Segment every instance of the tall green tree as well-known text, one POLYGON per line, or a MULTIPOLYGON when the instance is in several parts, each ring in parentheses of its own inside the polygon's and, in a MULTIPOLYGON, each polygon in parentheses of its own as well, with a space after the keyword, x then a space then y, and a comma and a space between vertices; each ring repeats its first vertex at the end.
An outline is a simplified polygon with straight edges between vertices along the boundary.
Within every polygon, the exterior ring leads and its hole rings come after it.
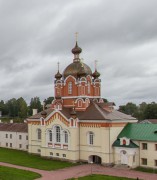
POLYGON ((15 98, 11 98, 13 99, 8 100, 6 104, 8 111, 8 115, 11 117, 17 117, 18 115, 18 109, 17 100, 15 98))
POLYGON ((31 98, 29 109, 29 115, 32 115, 33 111, 33 109, 37 109, 39 113, 42 109, 42 107, 41 102, 39 97, 33 97, 35 98, 31 98))
POLYGON ((145 119, 157 119, 157 103, 153 102, 149 104, 148 104, 145 109, 144 111, 144 115, 145 119))
POLYGON ((119 107, 119 111, 120 111, 126 114, 130 115, 134 117, 136 117, 138 113, 138 109, 137 105, 131 102, 126 103, 128 104, 119 107))
POLYGON ((21 118, 26 118, 27 116, 27 112, 28 110, 26 102, 22 97, 21 97, 17 99, 18 112, 18 116, 21 118))

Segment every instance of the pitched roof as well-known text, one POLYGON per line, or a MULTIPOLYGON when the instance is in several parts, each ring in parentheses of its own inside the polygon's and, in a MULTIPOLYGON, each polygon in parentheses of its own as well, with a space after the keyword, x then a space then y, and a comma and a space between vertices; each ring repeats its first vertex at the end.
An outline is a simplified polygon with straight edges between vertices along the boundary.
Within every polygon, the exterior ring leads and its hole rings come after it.
POLYGON ((26 132, 27 134, 28 130, 28 126, 27 123, 0 123, 0 131, 4 131, 17 132, 26 132))
MULTIPOLYGON (((135 120, 137 119, 129 115, 127 115, 116 110, 108 111, 105 109, 103 107, 102 103, 100 104, 94 103, 96 102, 91 101, 90 104, 85 111, 76 111, 76 114, 79 120, 110 120, 108 121, 117 120, 135 120)), ((69 119, 71 116, 70 117, 71 108, 63 107, 63 109, 59 111, 69 119)), ((41 115, 41 111, 40 113, 37 113, 37 114, 30 117, 28 118, 31 119, 40 119, 41 115)), ((47 114, 47 116, 55 110, 51 108, 45 110, 47 114)))
POLYGON ((120 133, 118 136, 118 139, 122 137, 126 137, 133 140, 137 140, 150 141, 157 141, 157 124, 149 124, 145 123, 139 124, 141 123, 134 124, 136 123, 131 124, 133 123, 128 123, 120 133))
POLYGON ((129 145, 120 145, 120 139, 117 139, 113 144, 112 146, 116 147, 120 147, 131 148, 138 148, 140 146, 137 146, 134 142, 130 141, 129 145))

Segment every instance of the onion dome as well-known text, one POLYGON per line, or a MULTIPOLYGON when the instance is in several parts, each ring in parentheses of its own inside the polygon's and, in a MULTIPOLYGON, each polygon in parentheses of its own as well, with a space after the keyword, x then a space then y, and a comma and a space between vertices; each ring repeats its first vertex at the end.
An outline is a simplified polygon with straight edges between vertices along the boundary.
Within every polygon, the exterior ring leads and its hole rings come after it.
POLYGON ((78 45, 76 40, 76 44, 75 47, 70 51, 74 54, 79 54, 83 51, 82 50, 78 45))
POLYGON ((77 77, 82 77, 87 75, 87 74, 83 66, 83 64, 80 70, 77 75, 79 76, 77 77))
POLYGON ((59 69, 57 73, 55 76, 56 79, 58 79, 62 78, 62 74, 60 74, 59 69))
POLYGON ((94 78, 95 79, 99 77, 100 75, 100 74, 96 69, 95 71, 92 75, 94 78))
POLYGON ((83 74, 86 73, 86 75, 92 75, 92 72, 89 66, 84 63, 82 63, 79 61, 75 62, 74 62, 70 64, 70 65, 66 67, 62 75, 63 75, 64 79, 70 75, 76 77, 74 78, 78 78, 79 72, 85 71, 83 73, 83 74), (82 67, 83 65, 83 69, 82 71, 82 67))
POLYGON ((43 117, 46 117, 47 113, 46 111, 42 111, 41 114, 43 117))

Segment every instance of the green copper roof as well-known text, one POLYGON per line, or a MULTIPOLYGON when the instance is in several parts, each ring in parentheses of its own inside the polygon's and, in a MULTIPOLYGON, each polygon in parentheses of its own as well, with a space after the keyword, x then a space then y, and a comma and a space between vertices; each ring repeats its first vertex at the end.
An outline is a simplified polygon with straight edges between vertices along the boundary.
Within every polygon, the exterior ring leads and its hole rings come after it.
POLYGON ((120 139, 117 139, 113 144, 112 146, 116 147, 120 147, 131 148, 138 148, 139 146, 138 147, 135 143, 134 144, 131 140, 129 145, 120 145, 120 139))
POLYGON ((150 141, 157 141, 157 124, 151 124, 143 123, 139 124, 133 123, 128 123, 121 132, 118 136, 118 139, 122 137, 126 137, 133 140, 137 140, 150 141))

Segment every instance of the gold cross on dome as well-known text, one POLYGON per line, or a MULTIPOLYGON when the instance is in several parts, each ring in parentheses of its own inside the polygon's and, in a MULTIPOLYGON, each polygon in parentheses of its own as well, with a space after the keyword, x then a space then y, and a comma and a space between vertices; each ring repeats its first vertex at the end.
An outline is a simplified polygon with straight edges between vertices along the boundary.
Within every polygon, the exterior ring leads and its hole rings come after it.
POLYGON ((95 70, 97 70, 97 66, 98 60, 95 60, 95 70))
POLYGON ((78 32, 76 32, 75 34, 76 42, 78 39, 78 32))
POLYGON ((58 63, 58 72, 59 70, 59 65, 60 63, 58 61, 57 65, 58 63))

